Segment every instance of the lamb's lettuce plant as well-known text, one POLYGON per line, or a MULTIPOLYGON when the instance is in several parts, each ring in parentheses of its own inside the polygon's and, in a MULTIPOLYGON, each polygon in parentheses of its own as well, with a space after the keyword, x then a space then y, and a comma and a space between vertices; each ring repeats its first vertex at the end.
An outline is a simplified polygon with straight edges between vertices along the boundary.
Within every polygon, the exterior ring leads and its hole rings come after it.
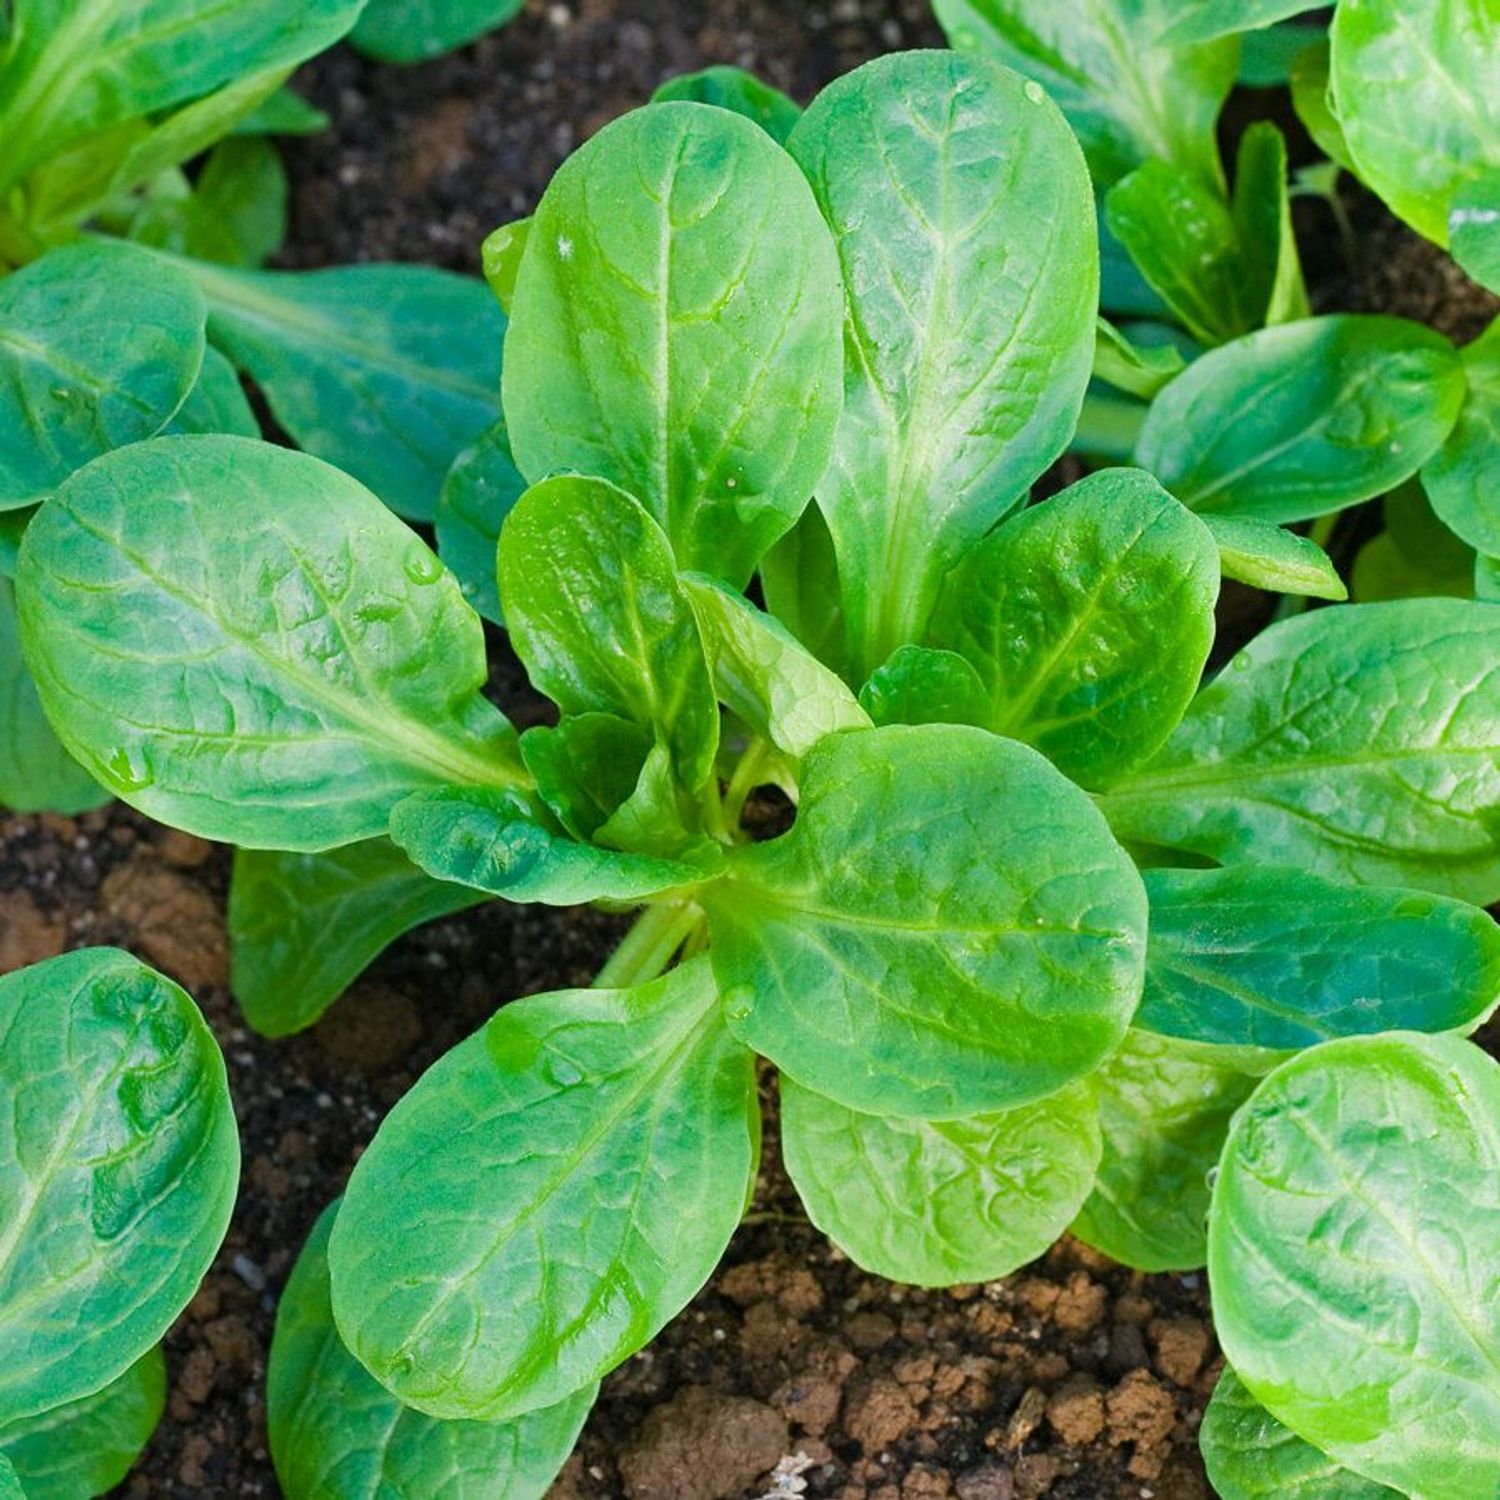
POLYGON ((165 1375, 159 1341, 195 1291, 223 1239, 238 1182, 238 1142, 222 1057, 194 1004, 180 988, 117 949, 91 949, 66 955, 0 978, 0 1341, 0 1449, 13 1493, 40 1500, 103 1494, 121 1480, 156 1425, 164 1405, 165 1375))
POLYGON ((349 36, 356 49, 375 60, 401 64, 416 63, 441 55, 509 22, 519 13, 523 0, 366 0, 349 36))
MULTIPOLYGON (((167 435, 103 454, 60 484, 21 542, 16 597, 42 703, 64 745, 128 802, 171 824, 240 845, 232 900, 236 981, 255 1024, 280 1033, 308 1025, 396 930, 486 896, 639 911, 592 987, 518 999, 428 1071, 385 1121, 288 1288, 272 1364, 271 1440, 289 1496, 349 1495, 365 1472, 460 1475, 458 1493, 540 1496, 600 1378, 648 1341, 708 1278, 753 1193, 759 1154, 758 1056, 781 1075, 784 1158, 813 1218, 862 1266, 928 1285, 1007 1273, 1069 1227, 1134 1265, 1202 1266, 1209 1172, 1244 1101, 1350 1035, 1471 1032, 1500 999, 1500 933, 1474 904, 1500 900, 1500 607, 1450 598, 1332 607, 1276 623, 1204 686, 1223 557, 1336 594, 1332 571, 1260 516, 1218 530, 1139 468, 1105 470, 1038 504, 1030 489, 1069 444, 1093 364, 1098 296, 1094 206, 1084 154, 1040 87, 982 59, 936 51, 883 58, 827 88, 780 141, 752 94, 653 103, 604 129, 564 164, 535 214, 490 256, 508 303, 503 419, 448 482, 449 556, 476 559, 499 530, 497 578, 463 585, 366 487, 315 458, 230 435, 167 435), (559 721, 519 733, 485 697, 484 631, 466 592, 496 617, 559 721), (771 786, 796 807, 789 830, 760 842, 746 832, 746 799, 771 786)), ((1241 1349, 1247 1387, 1301 1437, 1342 1457, 1339 1424, 1312 1424, 1241 1349)), ((1276 1254, 1314 1254, 1316 1225, 1262 1227, 1276 1254)))

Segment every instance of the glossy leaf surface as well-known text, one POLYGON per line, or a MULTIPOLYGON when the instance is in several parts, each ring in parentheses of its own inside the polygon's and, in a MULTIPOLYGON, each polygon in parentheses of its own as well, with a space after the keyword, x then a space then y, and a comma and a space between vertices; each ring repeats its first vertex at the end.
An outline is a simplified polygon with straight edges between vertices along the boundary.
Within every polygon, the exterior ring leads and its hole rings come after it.
POLYGON ((758 124, 778 143, 783 145, 802 114, 801 107, 784 93, 739 67, 716 65, 669 79, 657 87, 652 96, 652 102, 695 101, 730 110, 758 124))
POLYGON ((512 458, 503 419, 490 427, 476 443, 458 456, 443 483, 436 510, 435 525, 438 555, 458 579, 469 602, 485 618, 503 626, 497 580, 497 541, 504 521, 527 486, 512 458))
POLYGON ((1273 592, 1340 601, 1347 599, 1348 591, 1328 555, 1311 539, 1254 517, 1222 515, 1210 512, 1202 517, 1218 547, 1222 576, 1273 592))
POLYGON ((1495 321, 1484 334, 1461 352, 1468 386, 1458 418, 1446 442, 1421 471, 1421 482, 1435 512, 1458 537, 1484 555, 1500 557, 1500 320, 1495 321))

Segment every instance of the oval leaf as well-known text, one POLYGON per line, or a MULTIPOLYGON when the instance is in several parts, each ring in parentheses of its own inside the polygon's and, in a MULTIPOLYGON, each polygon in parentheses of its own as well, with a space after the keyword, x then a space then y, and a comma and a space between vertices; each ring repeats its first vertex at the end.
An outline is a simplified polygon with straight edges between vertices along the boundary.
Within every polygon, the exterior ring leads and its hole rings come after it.
POLYGON ((933 725, 885 727, 826 739, 805 760, 800 809, 792 830, 776 840, 731 852, 727 878, 700 893, 714 933, 710 954, 736 1034, 805 1086, 856 1110, 925 1118, 951 1118, 1018 1106, 1049 1095, 1098 1064, 1118 1043, 1139 996, 1144 942, 1144 898, 1139 878, 1088 799, 1034 752, 978 729, 933 725))
POLYGON ((1268 628, 1201 693, 1161 753, 1103 801, 1112 824, 1121 837, 1197 851, 1225 863, 1247 860, 1293 863, 1338 879, 1409 885, 1486 905, 1500 897, 1500 608, 1457 600, 1422 599, 1321 609, 1268 628))
POLYGON ((1313 540, 1260 519, 1209 513, 1202 517, 1218 547, 1222 575, 1271 592, 1341 601, 1349 595, 1329 556, 1313 540))
POLYGON ((806 186, 782 149, 750 121, 710 105, 680 102, 640 108, 606 127, 575 153, 553 177, 535 216, 515 289, 504 380, 505 408, 518 467, 534 482, 559 469, 599 475, 638 497, 670 538, 678 562, 742 585, 770 544, 793 524, 826 467, 839 407, 842 303, 834 250, 806 186))
POLYGON ((0 1100, 0 1422, 10 1422, 92 1394, 121 1375, 160 1339, 196 1290, 224 1236, 238 1183, 239 1148, 222 1057, 194 1004, 180 988, 117 949, 91 949, 59 957, 0 979, 0 1100))
POLYGON ((1134 459, 1191 509, 1289 523, 1328 514, 1392 489, 1426 463, 1447 439, 1464 398, 1464 371, 1455 349, 1442 335, 1407 319, 1337 314, 1289 323, 1250 334, 1201 357, 1159 394, 1151 406, 1137 443, 1134 459))
POLYGON ((902 1282, 933 1287, 1003 1277, 1042 1253, 1062 1234, 1089 1194, 1100 1155, 1101 1139, 1092 1090, 1084 1081, 1034 1104, 968 1119, 932 1122, 855 1113, 782 1077, 782 1146, 787 1169, 813 1222, 863 1269, 902 1282))
POLYGON ((65 745, 112 791, 152 816, 203 836, 254 846, 313 851, 382 834, 394 803, 426 785, 515 785, 522 776, 511 727, 479 694, 487 675, 482 626, 432 552, 355 481, 306 455, 237 437, 168 437, 107 456, 70 480, 28 528, 17 579, 23 638, 49 716, 65 745))
POLYGON ((1230 1360, 1251 1393, 1292 1430, 1343 1464, 1409 1495, 1480 1496, 1500 1491, 1500 1139, 1500 1066, 1470 1044, 1453 1038, 1393 1033, 1330 1042, 1304 1052, 1269 1075, 1232 1125, 1214 1190, 1208 1245, 1217 1332, 1230 1360))
POLYGON ((589 1384, 560 1403, 509 1422, 445 1421, 401 1405, 343 1346, 333 1320, 327 1252, 338 1205, 332 1205, 317 1219, 281 1296, 267 1371, 266 1412, 273 1461, 287 1500, 393 1500, 397 1497, 441 1496, 443 1500, 542 1500, 573 1446, 598 1390, 589 1384))
POLYGON ((355 1169, 329 1245, 335 1317, 347 1346, 401 1400, 433 1415, 498 1420, 554 1404, 599 1377, 650 1340, 708 1279, 741 1215, 753 1177, 759 1128, 752 1057, 724 1031, 708 964, 697 960, 637 989, 564 991, 514 1002, 426 1073, 391 1113, 355 1169))
POLYGON ((1444 446, 1421 471, 1421 482, 1435 512, 1459 538, 1482 554, 1500 557, 1500 318, 1479 338, 1465 348, 1462 355, 1467 379, 1467 392, 1456 423, 1444 446))

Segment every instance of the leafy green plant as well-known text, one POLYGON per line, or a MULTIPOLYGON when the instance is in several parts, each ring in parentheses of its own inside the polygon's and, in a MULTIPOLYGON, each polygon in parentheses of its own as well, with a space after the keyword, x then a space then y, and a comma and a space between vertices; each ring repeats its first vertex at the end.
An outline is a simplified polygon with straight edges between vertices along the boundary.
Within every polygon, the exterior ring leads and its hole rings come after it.
POLYGON ((376 60, 402 64, 416 63, 445 53, 511 21, 521 9, 522 0, 367 0, 351 32, 351 42, 360 51, 376 60))
POLYGON ((0 43, 0 324, 0 529, 0 706, 0 802, 20 810, 82 811, 107 795, 62 752, 47 730, 17 641, 10 583, 14 549, 34 509, 73 471, 100 453, 165 431, 260 433, 235 372, 255 383, 279 426, 299 444, 360 476, 400 513, 431 521, 452 459, 497 420, 501 317, 479 281, 424 267, 373 264, 306 272, 260 271, 284 236, 286 184, 277 154, 261 132, 306 131, 323 123, 283 86, 295 65, 342 37, 362 14, 362 0, 258 0, 226 7, 203 0, 115 0, 93 5, 16 0, 0 43))
MULTIPOLYGON (((1241 1189, 1242 1120, 1324 1057, 1367 1069, 1348 1088, 1379 1090, 1392 1049, 1457 1049, 1500 999, 1500 932, 1476 904, 1500 900, 1500 608, 1451 598, 1329 607, 1275 623, 1204 685, 1224 555, 1272 580, 1337 593, 1327 558, 1262 517, 1196 513, 1139 468, 1106 469, 1038 503, 1030 490, 1070 443, 1094 360, 1097 296, 1095 213, 1084 154, 1041 88, 981 59, 932 51, 886 57, 829 86, 785 135, 750 89, 651 104, 602 130, 561 168, 532 219, 491 241, 489 268, 508 305, 503 420, 450 475, 438 524, 467 570, 499 533, 496 577, 460 580, 364 486, 316 458, 229 435, 167 435, 103 454, 63 481, 24 535, 16 578, 20 628, 52 728, 89 771, 152 817, 240 845, 231 904, 239 994, 256 1026, 279 1034, 307 1026, 398 929, 487 896, 637 912, 593 987, 517 999, 428 1071, 385 1121, 287 1288, 272 1361, 270 1421, 279 1474, 292 1497, 349 1495, 372 1467, 477 1495, 538 1496, 565 1457, 597 1382, 677 1313, 711 1273, 753 1193, 760 1149, 758 1068, 780 1075, 784 1158, 813 1218, 862 1266, 928 1285, 1006 1274, 1069 1228, 1132 1265, 1189 1268, 1221 1253, 1204 1229, 1214 1161, 1213 1220, 1255 1215, 1267 1254, 1315 1256, 1318 1226, 1282 1220, 1241 1189), (558 722, 518 733, 486 697, 483 626, 471 598, 504 626, 558 722), (746 830, 747 799, 771 787, 795 806, 789 829, 758 842, 746 830)), ((1345 1463, 1346 1417, 1312 1420, 1237 1343, 1246 1388, 1297 1435, 1345 1463)), ((1484 1389, 1458 1397, 1466 1431, 1487 1421, 1484 1389)), ((1462 1371, 1466 1351, 1435 1350, 1437 1369, 1462 1371)), ((1476 1083, 1475 1127, 1494 1111, 1476 1083)))
POLYGON ((196 1290, 223 1238, 238 1183, 238 1140, 219 1048, 187 994, 117 949, 93 949, 68 954, 0 979, 0 1341, 0 1492, 47 1500, 102 1494, 121 1480, 155 1427, 165 1403, 165 1373, 159 1340, 196 1290))

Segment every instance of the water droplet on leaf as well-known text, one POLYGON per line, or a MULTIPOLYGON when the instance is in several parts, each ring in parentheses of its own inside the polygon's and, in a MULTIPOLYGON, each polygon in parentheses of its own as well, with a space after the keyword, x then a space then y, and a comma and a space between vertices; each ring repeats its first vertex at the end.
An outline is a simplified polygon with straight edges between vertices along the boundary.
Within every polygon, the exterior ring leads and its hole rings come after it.
POLYGON ((140 791, 154 782, 154 771, 143 746, 118 746, 104 758, 101 767, 103 778, 110 787, 122 794, 140 791))
POLYGON ((1033 80, 1027 80, 1024 85, 1023 92, 1029 101, 1036 104, 1042 103, 1045 97, 1045 92, 1040 84, 1033 80))
POLYGON ((442 575, 443 567, 439 559, 424 545, 416 543, 409 550, 404 561, 403 568, 406 575, 414 584, 425 585, 436 582, 442 575))

